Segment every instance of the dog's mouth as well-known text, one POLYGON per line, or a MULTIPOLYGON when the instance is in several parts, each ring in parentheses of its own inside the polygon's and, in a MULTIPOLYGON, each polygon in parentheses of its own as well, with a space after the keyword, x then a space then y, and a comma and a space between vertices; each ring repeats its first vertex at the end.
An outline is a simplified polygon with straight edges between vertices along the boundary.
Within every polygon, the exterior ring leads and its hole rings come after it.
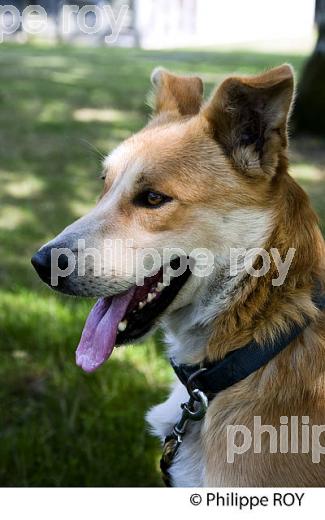
MULTIPOLYGON (((155 275, 145 278, 142 286, 133 286, 126 292, 110 297, 106 297, 99 299, 91 311, 85 324, 76 354, 77 365, 87 372, 93 372, 109 358, 115 346, 128 343, 141 337, 147 333, 153 328, 161 314, 167 309, 190 276, 189 266, 181 275, 171 278, 169 285, 163 285, 164 273, 163 266, 155 275)), ((176 258, 170 262, 171 269, 175 271, 180 267, 180 259, 176 258)))

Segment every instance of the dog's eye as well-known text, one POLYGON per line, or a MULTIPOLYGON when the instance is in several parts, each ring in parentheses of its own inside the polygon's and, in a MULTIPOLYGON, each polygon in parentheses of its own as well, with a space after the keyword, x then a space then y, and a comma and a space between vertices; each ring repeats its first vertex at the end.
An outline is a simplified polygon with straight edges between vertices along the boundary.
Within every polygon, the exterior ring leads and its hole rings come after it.
POLYGON ((145 207, 149 208, 160 207, 164 204, 171 201, 173 199, 172 198, 168 196, 161 193, 148 190, 142 192, 135 197, 134 202, 136 205, 145 207))

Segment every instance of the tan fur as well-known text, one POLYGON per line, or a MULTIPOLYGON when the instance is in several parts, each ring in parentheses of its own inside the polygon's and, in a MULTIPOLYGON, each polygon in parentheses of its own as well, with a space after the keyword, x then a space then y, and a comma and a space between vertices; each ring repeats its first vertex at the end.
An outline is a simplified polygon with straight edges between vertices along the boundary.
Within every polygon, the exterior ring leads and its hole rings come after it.
MULTIPOLYGON (((312 463, 310 454, 269 454, 267 448, 268 440, 266 435, 263 442, 263 454, 255 454, 250 450, 230 464, 226 460, 226 430, 228 425, 252 425, 254 415, 261 415, 262 423, 279 427, 280 416, 287 415, 310 416, 310 423, 325 425, 325 318, 311 302, 315 279, 325 282, 325 248, 316 217, 305 194, 288 173, 287 146, 287 123, 293 96, 293 76, 291 67, 284 65, 253 78, 226 78, 207 103, 202 105, 202 81, 197 78, 176 76, 159 68, 153 75, 155 90, 155 115, 146 128, 122 143, 105 162, 105 186, 97 207, 82 221, 90 227, 93 244, 102 243, 103 238, 133 238, 135 248, 152 247, 159 251, 164 247, 182 247, 187 253, 196 247, 208 248, 221 257, 229 253, 230 247, 247 247, 249 226, 254 227, 254 221, 247 222, 246 232, 237 233, 238 221, 232 219, 234 214, 266 216, 262 239, 257 232, 258 245, 266 249, 277 248, 283 260, 289 248, 295 248, 296 252, 284 284, 278 288, 271 284, 276 272, 273 262, 268 274, 260 278, 245 275, 226 308, 217 314, 213 323, 211 336, 203 351, 193 354, 192 361, 221 359, 230 351, 241 347, 254 338, 261 342, 288 329, 292 323, 302 324, 307 316, 311 321, 304 333, 264 367, 241 382, 218 395, 211 403, 203 427, 202 440, 206 485, 255 486, 308 486, 325 485, 325 456, 319 465, 312 463), (135 195, 147 188, 168 195, 173 200, 158 209, 138 207, 133 203, 135 195)), ((195 296, 199 286, 191 287, 190 282, 183 287, 182 305, 189 305, 195 296)), ((259 268, 260 260, 256 260, 255 268, 259 268)))
POLYGON ((174 117, 186 115, 194 115, 199 112, 202 100, 203 90, 203 85, 202 80, 198 77, 190 77, 178 76, 171 74, 163 68, 158 68, 153 71, 151 78, 153 84, 156 88, 155 103, 155 109, 156 115, 163 113, 165 118, 168 113, 174 117))

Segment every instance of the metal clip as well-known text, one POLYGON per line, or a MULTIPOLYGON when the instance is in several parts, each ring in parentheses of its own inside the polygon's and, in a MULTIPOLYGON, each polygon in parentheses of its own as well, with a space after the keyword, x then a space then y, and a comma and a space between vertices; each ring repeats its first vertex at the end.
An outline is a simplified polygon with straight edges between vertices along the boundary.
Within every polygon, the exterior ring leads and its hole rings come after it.
POLYGON ((165 483, 168 485, 170 484, 170 476, 168 471, 179 448, 183 440, 186 430, 189 421, 199 421, 205 416, 208 406, 208 399, 204 392, 203 392, 197 388, 193 388, 193 381, 197 374, 206 369, 200 369, 189 378, 187 387, 190 397, 189 402, 181 404, 182 412, 180 420, 175 424, 171 434, 167 436, 165 440, 162 458, 160 462, 160 466, 163 474, 165 483))
POLYGON ((205 415, 208 407, 208 399, 204 392, 203 392, 197 388, 193 388, 193 381, 196 376, 205 369, 200 369, 191 376, 188 381, 187 387, 190 397, 189 401, 181 405, 182 410, 182 414, 180 419, 174 427, 173 431, 181 444, 182 438, 185 433, 188 421, 198 421, 202 419, 205 415), (195 406, 195 403, 199 403, 199 406, 195 406))

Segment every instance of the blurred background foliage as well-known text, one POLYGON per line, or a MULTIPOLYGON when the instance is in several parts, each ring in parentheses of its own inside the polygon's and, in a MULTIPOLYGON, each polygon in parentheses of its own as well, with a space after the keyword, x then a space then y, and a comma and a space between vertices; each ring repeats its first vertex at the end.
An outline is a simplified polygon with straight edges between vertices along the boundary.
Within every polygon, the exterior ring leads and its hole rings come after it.
MULTIPOLYGON (((72 47, 68 45, 52 46, 38 43, 22 45, 6 43, 0 46, 0 294, 0 486, 160 486, 158 466, 161 446, 148 434, 144 419, 145 410, 166 397, 172 376, 158 336, 140 345, 115 350, 111 360, 95 374, 86 375, 74 364, 74 352, 91 302, 65 297, 52 293, 39 281, 30 264, 30 257, 37 248, 93 206, 101 189, 101 157, 146 122, 148 115, 146 103, 150 73, 159 64, 179 73, 199 73, 205 81, 207 95, 214 85, 233 72, 245 74, 256 73, 286 61, 292 63, 299 76, 305 56, 299 55, 260 54, 256 52, 176 51, 148 51, 133 49, 72 47)), ((325 154, 323 138, 301 135, 291 140, 292 173, 308 192, 325 228, 325 154)))

